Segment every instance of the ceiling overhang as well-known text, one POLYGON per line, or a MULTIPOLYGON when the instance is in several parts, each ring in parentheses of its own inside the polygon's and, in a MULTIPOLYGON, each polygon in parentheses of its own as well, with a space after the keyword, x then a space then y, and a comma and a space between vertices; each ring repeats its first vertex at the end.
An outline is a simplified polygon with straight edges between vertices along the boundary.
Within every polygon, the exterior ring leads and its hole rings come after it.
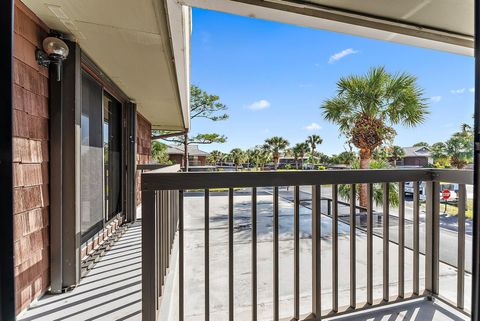
POLYGON ((473 55, 474 38, 473 0, 460 1, 452 0, 341 0, 312 0, 308 1, 294 0, 179 0, 179 4, 286 23, 388 41, 465 55, 473 55))
POLYGON ((183 130, 189 127, 189 40, 191 28, 191 16, 190 9, 173 1, 141 0, 80 0, 22 0, 49 28, 63 32, 79 43, 82 49, 122 91, 136 103, 139 111, 155 128, 167 130, 183 130))

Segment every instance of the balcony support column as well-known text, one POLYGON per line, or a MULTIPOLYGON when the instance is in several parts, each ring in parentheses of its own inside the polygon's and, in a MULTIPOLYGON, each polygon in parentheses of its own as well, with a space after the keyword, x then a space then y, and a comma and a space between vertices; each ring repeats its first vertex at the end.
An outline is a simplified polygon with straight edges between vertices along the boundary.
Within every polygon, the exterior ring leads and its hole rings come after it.
POLYGON ((475 101, 474 106, 475 110, 474 117, 474 186, 473 209, 473 229, 472 252, 472 293, 471 320, 480 320, 480 233, 480 201, 478 196, 480 192, 480 112, 480 27, 480 0, 475 0, 475 13, 474 17, 475 33, 475 39, 474 43, 475 47, 475 101))

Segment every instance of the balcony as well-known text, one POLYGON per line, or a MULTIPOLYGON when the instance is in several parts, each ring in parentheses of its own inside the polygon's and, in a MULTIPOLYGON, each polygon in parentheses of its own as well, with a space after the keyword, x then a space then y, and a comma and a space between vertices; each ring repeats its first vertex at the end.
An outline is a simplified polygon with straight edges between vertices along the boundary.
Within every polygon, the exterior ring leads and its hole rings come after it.
POLYGON ((179 173, 177 167, 165 167, 142 173, 142 224, 132 224, 75 290, 61 296, 47 296, 38 301, 20 320, 49 320, 61 318, 136 320, 438 320, 469 320, 471 272, 471 232, 465 219, 467 186, 473 183, 472 171, 423 169, 274 172, 238 172, 179 173), (447 182, 458 184, 458 229, 448 226, 441 217, 440 185, 447 182), (341 191, 341 185, 350 185, 350 197, 358 184, 367 184, 367 207, 360 207, 355 197, 345 198, 341 191), (398 194, 399 206, 390 206, 388 196, 378 205, 374 200, 378 192, 388 195, 395 186, 398 194), (404 196, 405 182, 414 182, 413 198, 404 196), (426 183, 426 199, 421 201, 421 181, 426 183))

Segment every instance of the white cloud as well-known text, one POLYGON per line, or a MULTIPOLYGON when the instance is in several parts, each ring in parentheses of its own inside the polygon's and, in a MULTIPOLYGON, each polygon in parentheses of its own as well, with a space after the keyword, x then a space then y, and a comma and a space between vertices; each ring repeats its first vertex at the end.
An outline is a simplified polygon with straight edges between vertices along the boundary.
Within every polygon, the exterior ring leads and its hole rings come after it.
POLYGON ((442 100, 442 96, 432 96, 431 98, 430 96, 430 101, 435 103, 440 101, 442 100))
POLYGON ((260 110, 265 109, 269 107, 270 107, 270 102, 266 100, 262 99, 263 100, 256 101, 249 105, 245 106, 247 108, 253 110, 260 110))
POLYGON ((472 93, 476 92, 475 91, 475 88, 471 88, 468 90, 472 93))
POLYGON ((459 89, 455 89, 449 91, 453 94, 463 94, 466 90, 466 88, 461 88, 459 89))
POLYGON ((321 129, 321 126, 318 124, 314 122, 310 124, 305 127, 305 129, 309 130, 310 131, 316 131, 321 129))
POLYGON ((336 53, 331 56, 330 57, 328 63, 331 64, 332 64, 341 59, 349 55, 358 53, 358 51, 351 48, 349 48, 337 53, 336 53))

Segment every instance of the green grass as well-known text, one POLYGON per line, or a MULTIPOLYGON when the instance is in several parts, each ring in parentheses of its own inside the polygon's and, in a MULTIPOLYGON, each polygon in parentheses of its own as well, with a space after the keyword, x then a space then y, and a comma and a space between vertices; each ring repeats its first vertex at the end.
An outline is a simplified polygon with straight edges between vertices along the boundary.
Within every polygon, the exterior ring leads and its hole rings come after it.
MULTIPOLYGON (((453 216, 458 215, 458 208, 456 205, 448 204, 447 203, 446 210, 445 212, 445 204, 441 202, 440 207, 440 213, 445 213, 448 215, 453 216)), ((466 212, 465 214, 466 218, 471 219, 473 218, 473 200, 469 199, 468 201, 467 199, 467 207, 466 212)))

